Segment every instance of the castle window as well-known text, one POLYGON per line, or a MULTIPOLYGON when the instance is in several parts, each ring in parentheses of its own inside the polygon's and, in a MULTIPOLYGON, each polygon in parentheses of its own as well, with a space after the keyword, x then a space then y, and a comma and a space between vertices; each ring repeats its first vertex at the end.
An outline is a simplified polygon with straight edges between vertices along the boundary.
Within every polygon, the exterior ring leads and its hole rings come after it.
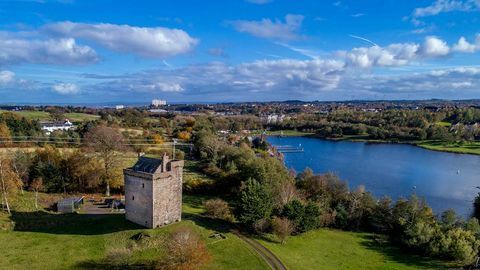
POLYGON ((144 188, 144 183, 142 183, 142 188, 144 188))
POLYGON ((132 195, 132 202, 135 198, 134 195, 133 197, 132 195))

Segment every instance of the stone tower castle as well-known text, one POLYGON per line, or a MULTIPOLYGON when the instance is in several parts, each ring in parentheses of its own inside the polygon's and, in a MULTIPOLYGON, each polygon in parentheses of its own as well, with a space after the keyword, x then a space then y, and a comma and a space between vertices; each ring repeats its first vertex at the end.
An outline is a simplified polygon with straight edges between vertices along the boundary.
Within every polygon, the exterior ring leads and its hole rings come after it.
POLYGON ((143 226, 150 228, 154 228, 180 221, 182 209, 182 192, 183 172, 184 160, 170 160, 168 156, 164 154, 162 159, 158 159, 145 157, 140 157, 136 164, 132 167, 124 170, 125 190, 125 205, 126 219, 143 226))

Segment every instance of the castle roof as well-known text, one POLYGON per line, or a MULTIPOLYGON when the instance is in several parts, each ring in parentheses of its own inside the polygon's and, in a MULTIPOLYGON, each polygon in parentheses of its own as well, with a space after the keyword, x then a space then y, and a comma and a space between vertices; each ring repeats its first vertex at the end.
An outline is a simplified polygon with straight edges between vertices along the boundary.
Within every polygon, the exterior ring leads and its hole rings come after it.
POLYGON ((132 167, 133 171, 138 172, 150 173, 152 174, 156 172, 158 168, 162 166, 162 160, 160 159, 145 157, 141 156, 138 160, 134 166, 132 167))

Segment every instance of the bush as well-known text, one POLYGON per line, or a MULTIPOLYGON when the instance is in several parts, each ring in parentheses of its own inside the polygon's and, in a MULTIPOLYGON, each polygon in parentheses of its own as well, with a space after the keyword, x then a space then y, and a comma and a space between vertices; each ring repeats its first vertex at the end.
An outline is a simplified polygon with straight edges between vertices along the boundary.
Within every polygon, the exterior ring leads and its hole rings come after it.
POLYGON ((294 227, 292 223, 289 219, 286 218, 274 217, 272 221, 272 227, 274 235, 279 239, 282 244, 285 244, 286 242, 287 237, 290 236, 293 231, 294 227))
POLYGON ((253 224, 253 228, 256 233, 258 234, 267 233, 271 231, 271 225, 272 225, 270 220, 266 218, 264 218, 257 221, 253 224))
POLYGON ((205 215, 209 217, 224 220, 229 222, 233 222, 234 221, 234 217, 228 203, 223 200, 219 199, 210 199, 212 200, 208 200, 203 203, 205 210, 205 215))
POLYGON ((211 256, 207 250, 204 242, 200 238, 198 234, 188 227, 180 227, 171 233, 166 242, 166 256, 155 264, 155 269, 168 270, 193 270, 201 268, 211 260, 211 256))

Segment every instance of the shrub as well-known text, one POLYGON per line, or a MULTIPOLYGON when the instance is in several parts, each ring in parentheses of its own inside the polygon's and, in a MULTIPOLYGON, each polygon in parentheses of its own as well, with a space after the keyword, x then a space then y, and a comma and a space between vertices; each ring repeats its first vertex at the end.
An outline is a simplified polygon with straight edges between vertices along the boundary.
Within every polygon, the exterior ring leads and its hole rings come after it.
POLYGON ((257 220, 253 225, 253 227, 254 231, 258 234, 267 233, 271 231, 271 225, 272 225, 270 220, 266 218, 262 218, 264 219, 257 220))
POLYGON ((234 217, 228 203, 223 200, 219 199, 210 199, 212 200, 208 200, 203 203, 205 210, 205 215, 212 218, 221 219, 229 222, 233 222, 234 221, 234 217))
POLYGON ((286 218, 274 217, 272 221, 272 227, 274 235, 279 239, 282 244, 285 244, 286 242, 287 237, 290 236, 293 231, 294 227, 292 223, 289 219, 286 218))
POLYGON ((155 264, 154 269, 165 270, 193 270, 201 268, 211 260, 211 256, 207 250, 204 242, 200 238, 198 234, 188 227, 180 227, 171 233, 166 242, 166 256, 155 264))

